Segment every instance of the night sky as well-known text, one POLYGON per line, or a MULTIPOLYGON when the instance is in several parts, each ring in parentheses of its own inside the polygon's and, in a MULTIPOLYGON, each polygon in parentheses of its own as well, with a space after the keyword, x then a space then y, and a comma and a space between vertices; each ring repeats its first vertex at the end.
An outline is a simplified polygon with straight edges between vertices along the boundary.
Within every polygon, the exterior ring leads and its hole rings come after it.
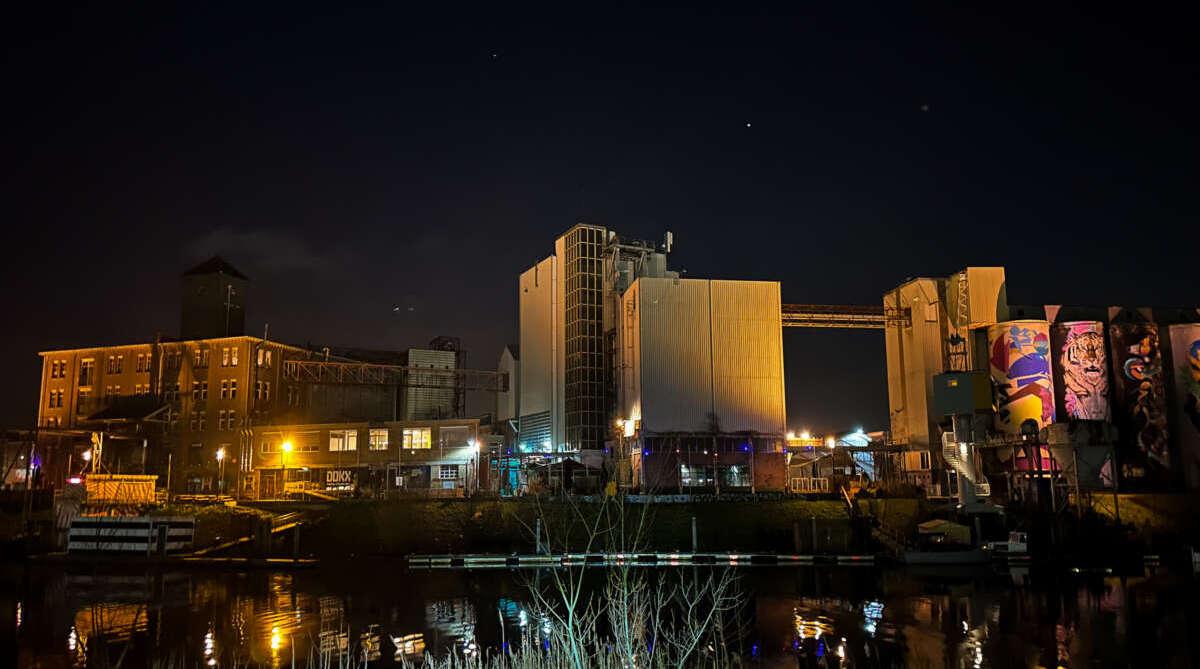
MULTIPOLYGON (((263 8, 250 3, 177 7, 101 3, 77 10, 8 10, 1 28, 3 165, 0 212, 7 234, 0 276, 6 325, 0 338, 0 425, 31 425, 36 414, 40 349, 137 341, 178 334, 178 273, 217 252, 253 278, 247 330, 289 342, 408 348, 441 333, 462 336, 474 367, 493 368, 501 347, 516 338, 517 274, 552 250, 552 239, 579 219, 599 223, 630 236, 657 240, 669 228, 677 239, 671 265, 693 277, 780 279, 785 302, 878 304, 884 292, 910 276, 944 276, 966 265, 1006 265, 1013 304, 1200 304, 1197 258, 1198 61, 1193 21, 1171 14, 1098 16, 1034 4, 1008 15, 927 4, 914 13, 854 3, 781 15, 735 5, 725 10, 632 9, 606 3, 522 12, 506 4, 398 3, 386 10, 263 8)), ((793 428, 887 427, 882 333, 786 330, 788 421, 793 428)))

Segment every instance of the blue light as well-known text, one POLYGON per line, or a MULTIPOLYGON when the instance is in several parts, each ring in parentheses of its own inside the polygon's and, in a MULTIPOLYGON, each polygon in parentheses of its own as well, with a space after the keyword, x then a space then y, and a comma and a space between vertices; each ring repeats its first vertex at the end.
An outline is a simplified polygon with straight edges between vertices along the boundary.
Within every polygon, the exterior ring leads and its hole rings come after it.
POLYGON ((650 455, 650 450, 646 449, 644 450, 643 451, 643 455, 647 456, 650 455))
POLYGON ((753 644, 752 643, 751 652, 752 657, 757 657, 759 653, 759 646, 757 643, 753 644))
POLYGON ((823 640, 819 640, 817 645, 816 652, 816 657, 820 658, 824 657, 825 653, 825 645, 823 640))

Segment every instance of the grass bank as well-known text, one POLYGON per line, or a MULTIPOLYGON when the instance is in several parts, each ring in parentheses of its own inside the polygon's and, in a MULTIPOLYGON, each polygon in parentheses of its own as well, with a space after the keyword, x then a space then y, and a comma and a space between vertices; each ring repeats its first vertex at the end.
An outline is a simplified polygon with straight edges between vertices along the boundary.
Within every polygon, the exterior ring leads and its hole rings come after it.
MULTIPOLYGON (((305 537, 306 548, 326 558, 366 555, 402 555, 414 553, 526 553, 534 551, 533 530, 539 517, 555 549, 583 550, 586 534, 578 517, 591 518, 597 511, 597 505, 580 504, 577 509, 561 501, 493 500, 431 500, 388 502, 361 501, 338 504, 305 537)), ((852 549, 852 531, 844 507, 837 501, 778 500, 755 502, 708 502, 685 504, 626 505, 627 537, 645 513, 646 525, 642 549, 664 551, 691 550, 691 518, 696 517, 698 546, 702 550, 781 552, 840 552, 852 549)))

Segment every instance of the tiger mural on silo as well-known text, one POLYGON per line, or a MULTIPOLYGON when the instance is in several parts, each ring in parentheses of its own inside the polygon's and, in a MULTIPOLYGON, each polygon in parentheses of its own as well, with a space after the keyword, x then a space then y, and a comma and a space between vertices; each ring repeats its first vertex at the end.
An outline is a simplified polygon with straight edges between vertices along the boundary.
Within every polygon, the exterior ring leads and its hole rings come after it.
POLYGON ((1110 420, 1108 365, 1102 323, 1091 321, 1061 323, 1054 326, 1054 333, 1058 379, 1056 387, 1060 392, 1060 405, 1065 416, 1081 420, 1110 420))

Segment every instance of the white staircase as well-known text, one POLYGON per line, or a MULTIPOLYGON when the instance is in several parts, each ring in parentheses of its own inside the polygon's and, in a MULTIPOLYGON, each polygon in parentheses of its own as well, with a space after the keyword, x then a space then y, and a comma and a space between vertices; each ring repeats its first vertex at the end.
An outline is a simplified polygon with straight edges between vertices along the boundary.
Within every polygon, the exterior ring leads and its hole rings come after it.
POLYGON ((943 443, 942 455, 947 464, 957 472, 960 486, 967 485, 972 485, 976 497, 990 497, 990 485, 985 476, 977 473, 972 465, 967 461, 963 459, 959 444, 955 442, 953 433, 943 433, 942 437, 943 443))

